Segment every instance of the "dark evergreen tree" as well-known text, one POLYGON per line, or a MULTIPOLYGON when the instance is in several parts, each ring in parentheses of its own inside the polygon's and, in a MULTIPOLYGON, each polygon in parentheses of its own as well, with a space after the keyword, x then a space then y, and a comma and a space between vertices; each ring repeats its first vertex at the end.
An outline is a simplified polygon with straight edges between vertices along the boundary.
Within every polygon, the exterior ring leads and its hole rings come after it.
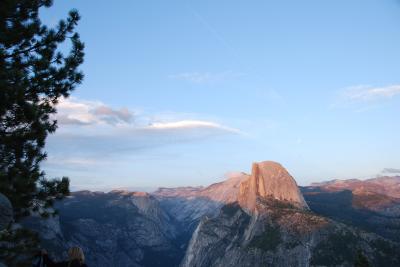
MULTIPOLYGON (((56 105, 61 97, 68 97, 70 93, 83 79, 83 73, 77 69, 82 64, 84 55, 83 51, 84 47, 75 28, 80 17, 76 10, 70 11, 68 17, 64 20, 60 20, 56 28, 50 28, 42 24, 39 18, 39 10, 52 6, 52 0, 1 0, 0 5, 0 192, 7 196, 13 205, 15 221, 20 221, 23 217, 36 213, 46 217, 55 212, 52 208, 54 200, 62 198, 69 193, 69 178, 47 180, 39 165, 46 157, 46 153, 43 151, 47 135, 56 131, 57 123, 52 116, 56 111, 56 105), (64 55, 60 50, 60 44, 70 43, 70 51, 64 55)), ((15 227, 11 227, 7 234, 3 233, 0 237, 9 241, 18 237, 21 242, 16 242, 15 248, 21 245, 29 244, 21 239, 28 234, 23 235, 16 233, 15 227)))
POLYGON ((355 260, 354 267, 371 267, 371 265, 370 265, 368 260, 363 254, 360 250, 358 250, 356 259, 355 260))

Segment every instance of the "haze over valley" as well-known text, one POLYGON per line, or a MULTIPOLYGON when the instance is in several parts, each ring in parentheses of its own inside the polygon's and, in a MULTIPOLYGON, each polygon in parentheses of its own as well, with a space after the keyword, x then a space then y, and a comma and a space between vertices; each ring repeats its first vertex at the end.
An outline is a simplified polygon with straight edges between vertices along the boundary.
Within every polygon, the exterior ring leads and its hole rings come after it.
POLYGON ((293 267, 400 267, 400 261, 400 4, 400 0, 304 0, 254 1, 236 0, 173 0, 121 1, 1 0, 0 5, 0 267, 293 267))
POLYGON ((77 244, 86 250, 88 264, 95 266, 289 266, 353 266, 360 250, 374 266, 397 266, 400 262, 400 238, 400 176, 383 177, 367 180, 338 180, 319 183, 304 187, 298 187, 295 180, 281 164, 269 161, 259 163, 253 163, 251 174, 237 173, 226 180, 206 187, 161 188, 151 193, 116 190, 107 193, 86 191, 75 192, 65 200, 56 204, 61 214, 46 221, 35 219, 26 221, 27 225, 41 232, 42 242, 54 256, 62 257, 64 251, 70 244, 77 244))

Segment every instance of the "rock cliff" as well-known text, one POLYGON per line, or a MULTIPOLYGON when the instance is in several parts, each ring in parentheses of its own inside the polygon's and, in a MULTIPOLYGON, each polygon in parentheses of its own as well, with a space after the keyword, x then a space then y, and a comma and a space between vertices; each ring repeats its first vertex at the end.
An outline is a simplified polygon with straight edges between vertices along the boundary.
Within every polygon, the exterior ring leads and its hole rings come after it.
POLYGON ((238 203, 230 203, 222 206, 219 215, 213 218, 203 218, 195 230, 180 267, 195 267, 272 266, 280 267, 293 266, 352 266, 359 250, 367 255, 367 259, 375 266, 398 266, 400 262, 400 246, 377 235, 361 231, 345 224, 339 223, 318 215, 310 211, 294 179, 280 164, 273 162, 254 163, 251 176, 241 182, 238 199, 238 203))
POLYGON ((152 194, 161 202, 159 203, 167 210, 179 221, 186 225, 195 223, 196 225, 201 217, 206 215, 212 217, 217 215, 221 206, 228 203, 236 202, 238 198, 238 194, 241 182, 249 178, 249 175, 242 173, 236 173, 230 175, 227 180, 213 184, 207 187, 189 187, 167 188, 161 188, 152 194))
POLYGON ((266 212, 250 215, 238 205, 230 204, 223 207, 219 216, 211 219, 203 219, 194 233, 180 267, 219 267, 240 266, 257 267, 268 266, 281 267, 294 266, 298 267, 319 266, 353 266, 358 251, 362 251, 367 257, 372 266, 399 266, 400 260, 398 254, 400 250, 399 245, 386 240, 376 235, 363 232, 351 227, 330 220, 303 210, 288 206, 284 207, 277 203, 263 204, 266 212))
POLYGON ((66 252, 70 246, 79 246, 83 248, 88 266, 106 267, 113 266, 137 266, 172 267, 178 265, 184 253, 181 248, 178 226, 174 218, 161 208, 156 198, 146 193, 121 191, 113 191, 108 193, 83 191, 73 193, 72 196, 58 203, 59 216, 45 220, 37 218, 32 218, 25 223, 40 232, 42 239, 42 246, 48 250, 51 256, 59 260, 66 259, 66 252))
POLYGON ((321 215, 332 219, 338 221, 353 225, 359 228, 367 231, 371 231, 393 241, 400 242, 400 197, 400 177, 378 177, 378 178, 363 180, 354 179, 348 180, 335 180, 327 182, 315 183, 310 186, 302 187, 303 194, 311 210, 321 215))
POLYGON ((246 180, 241 183, 239 192, 238 201, 243 208, 251 212, 256 212, 256 205, 259 199, 271 198, 282 201, 286 201, 299 208, 308 209, 308 207, 296 183, 296 182, 283 166, 278 163, 269 161, 258 163, 253 163, 251 176, 246 180))
POLYGON ((57 204, 60 216, 37 222, 33 227, 40 230, 43 246, 55 255, 62 256, 69 246, 78 245, 84 249, 89 266, 104 266, 171 267, 181 265, 187 267, 222 266, 352 266, 358 250, 362 251, 373 266, 400 266, 400 241, 397 237, 400 230, 398 218, 392 207, 389 214, 385 203, 385 211, 381 210, 383 197, 376 198, 376 194, 388 193, 391 207, 398 204, 392 201, 399 190, 396 179, 373 180, 368 187, 368 194, 359 195, 365 188, 355 180, 347 181, 354 187, 350 190, 343 189, 327 190, 321 187, 302 188, 306 203, 293 177, 278 163, 268 161, 253 164, 252 174, 236 173, 224 181, 205 187, 162 188, 151 194, 139 192, 115 191, 108 193, 83 191, 74 193, 68 198, 57 204), (365 211, 366 208, 375 207, 378 200, 380 204, 379 209, 365 211))

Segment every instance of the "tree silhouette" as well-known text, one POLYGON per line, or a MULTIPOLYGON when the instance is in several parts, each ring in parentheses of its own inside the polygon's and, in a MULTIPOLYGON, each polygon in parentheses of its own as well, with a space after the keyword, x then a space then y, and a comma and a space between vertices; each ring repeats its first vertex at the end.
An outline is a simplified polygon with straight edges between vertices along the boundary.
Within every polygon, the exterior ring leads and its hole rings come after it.
MULTIPOLYGON (((77 69, 82 64, 84 55, 83 51, 84 47, 75 28, 80 17, 76 10, 70 11, 68 17, 64 20, 60 20, 56 28, 50 28, 42 24, 39 18, 39 9, 51 7, 52 0, 1 0, 0 5, 0 192, 7 196, 13 205, 15 222, 17 223, 26 216, 35 213, 45 217, 55 213, 52 207, 54 200, 62 198, 69 193, 69 180, 65 176, 61 179, 46 179, 45 174, 40 168, 40 164, 46 157, 46 153, 43 151, 47 135, 56 131, 57 122, 50 116, 56 112, 56 105, 61 97, 68 97, 70 93, 83 79, 83 73, 77 69), (60 50, 60 44, 70 44, 70 50, 65 56, 60 50)), ((10 231, 0 236, 1 240, 7 240, 19 235, 10 231)))
POLYGON ((371 267, 371 266, 368 261, 368 260, 359 249, 357 252, 357 256, 355 260, 354 267, 371 267))

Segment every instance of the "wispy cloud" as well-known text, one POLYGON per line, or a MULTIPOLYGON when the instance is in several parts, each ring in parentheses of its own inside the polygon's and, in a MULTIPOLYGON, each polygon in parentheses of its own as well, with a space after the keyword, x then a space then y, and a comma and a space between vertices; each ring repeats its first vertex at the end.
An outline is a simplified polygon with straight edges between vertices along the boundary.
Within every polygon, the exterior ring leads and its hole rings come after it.
POLYGON ((400 85, 377 86, 363 85, 358 85, 356 86, 351 86, 337 91, 337 94, 330 106, 330 108, 347 108, 354 109, 355 112, 359 113, 369 111, 376 109, 380 107, 387 102, 396 97, 400 94, 400 85))
POLYGON ((217 123, 208 121, 192 120, 181 120, 183 121, 154 123, 147 127, 149 129, 160 130, 181 129, 190 129, 201 128, 218 129, 229 132, 236 133, 241 133, 238 129, 227 127, 217 123))
POLYGON ((58 112, 56 116, 59 125, 104 125, 108 124, 110 125, 123 124, 130 123, 134 117, 134 113, 126 108, 114 109, 108 106, 101 102, 97 101, 93 101, 79 100, 75 98, 68 99, 63 99, 58 103, 57 108, 58 112))
POLYGON ((400 169, 392 168, 384 168, 382 171, 382 173, 396 174, 400 174, 400 169))
POLYGON ((383 87, 379 87, 360 85, 358 86, 354 86, 344 89, 342 93, 344 98, 349 101, 372 101, 392 98, 397 95, 400 95, 400 85, 391 85, 383 87))
POLYGON ((232 79, 235 79, 243 75, 242 73, 238 73, 231 71, 225 71, 223 72, 216 73, 204 72, 186 72, 175 74, 174 74, 167 76, 171 79, 180 80, 198 84, 203 83, 211 83, 224 81, 232 79))
POLYGON ((131 111, 127 108, 121 108, 117 109, 109 106, 99 101, 90 101, 73 98, 68 99, 62 99, 57 106, 57 113, 55 117, 62 129, 66 127, 71 130, 76 129, 83 131, 86 129, 106 129, 107 127, 135 131, 162 131, 175 130, 202 129, 215 129, 239 134, 239 130, 212 121, 187 118, 191 114, 179 114, 169 112, 165 114, 145 114, 131 111))
POLYGON ((54 157, 49 163, 64 159, 80 159, 67 161, 67 164, 79 166, 88 164, 95 159, 112 155, 134 151, 142 151, 168 145, 183 143, 192 143, 216 136, 242 134, 240 130, 230 127, 218 122, 200 118, 189 114, 183 114, 167 113, 167 115, 149 114, 137 111, 134 112, 127 108, 115 108, 98 101, 88 101, 75 98, 61 100, 58 108, 58 112, 55 118, 59 121, 60 126, 56 134, 50 136, 48 144, 49 155, 54 157))

